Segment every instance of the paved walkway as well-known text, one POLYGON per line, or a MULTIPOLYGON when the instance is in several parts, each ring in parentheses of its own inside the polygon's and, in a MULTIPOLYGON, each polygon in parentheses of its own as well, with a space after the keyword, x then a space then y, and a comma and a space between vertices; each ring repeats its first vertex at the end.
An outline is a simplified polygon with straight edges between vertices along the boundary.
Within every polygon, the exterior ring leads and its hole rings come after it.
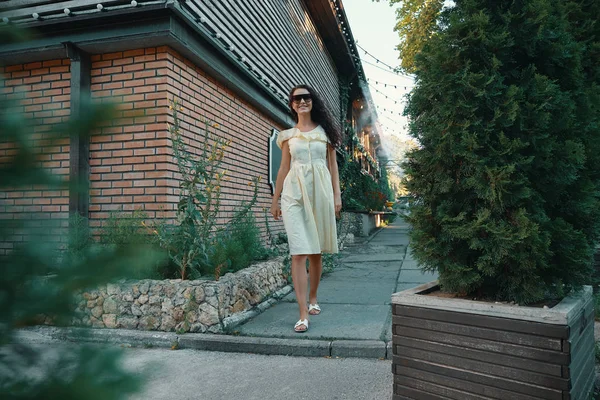
POLYGON ((291 292, 277 304, 237 328, 235 332, 242 336, 315 340, 339 341, 347 351, 356 356, 366 356, 361 347, 383 349, 391 339, 391 309, 390 302, 392 294, 436 279, 434 275, 422 273, 407 251, 408 241, 408 225, 399 217, 394 223, 379 230, 365 243, 353 245, 343 251, 341 265, 330 274, 324 276, 319 286, 318 301, 322 309, 321 315, 309 317, 309 330, 305 333, 295 333, 293 327, 299 316, 295 293, 291 292))
POLYGON ((173 347, 214 351, 300 356, 327 357, 353 357, 391 359, 391 294, 437 279, 435 275, 422 273, 407 251, 408 241, 408 225, 399 218, 394 223, 376 232, 368 239, 350 246, 342 252, 341 266, 322 278, 319 288, 318 301, 323 310, 319 316, 310 316, 310 327, 307 333, 296 333, 292 328, 300 315, 293 290, 272 306, 254 317, 231 329, 230 334, 223 335, 188 333, 180 335, 173 332, 160 332, 113 329, 95 329, 39 327, 33 330, 21 332, 31 341, 43 342, 51 336, 69 340, 86 340, 136 346, 173 347))

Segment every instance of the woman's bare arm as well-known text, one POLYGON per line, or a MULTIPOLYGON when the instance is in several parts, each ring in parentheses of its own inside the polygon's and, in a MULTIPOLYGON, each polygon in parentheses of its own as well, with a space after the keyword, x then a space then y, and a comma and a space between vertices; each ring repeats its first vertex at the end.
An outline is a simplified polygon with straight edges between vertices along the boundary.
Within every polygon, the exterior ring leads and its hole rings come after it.
POLYGON ((288 139, 282 143, 282 157, 275 185, 274 195, 273 196, 271 208, 271 212, 275 220, 278 220, 281 215, 281 210, 278 202, 280 196, 283 189, 283 183, 290 169, 291 157, 289 149, 288 139))
POLYGON ((337 162, 336 157, 336 149, 328 143, 327 147, 328 155, 328 167, 330 172, 334 194, 334 203, 336 215, 339 217, 342 205, 341 200, 341 195, 339 179, 339 174, 337 162))

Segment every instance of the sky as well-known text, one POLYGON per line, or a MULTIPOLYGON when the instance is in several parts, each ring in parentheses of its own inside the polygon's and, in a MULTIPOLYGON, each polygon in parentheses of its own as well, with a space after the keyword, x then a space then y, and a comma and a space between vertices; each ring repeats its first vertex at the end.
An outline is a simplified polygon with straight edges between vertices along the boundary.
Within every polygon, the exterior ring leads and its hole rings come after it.
POLYGON ((411 89, 414 84, 412 78, 392 73, 386 65, 396 68, 400 63, 398 51, 394 48, 399 44, 398 34, 393 30, 396 22, 396 6, 391 8, 387 1, 375 2, 371 0, 341 0, 353 35, 357 43, 365 74, 369 81, 369 87, 373 101, 377 107, 377 111, 382 130, 382 143, 389 153, 396 152, 393 143, 398 141, 390 140, 391 135, 403 141, 409 139, 406 130, 407 119, 402 115, 405 103, 404 97, 411 89), (366 54, 365 49, 370 55, 366 54))

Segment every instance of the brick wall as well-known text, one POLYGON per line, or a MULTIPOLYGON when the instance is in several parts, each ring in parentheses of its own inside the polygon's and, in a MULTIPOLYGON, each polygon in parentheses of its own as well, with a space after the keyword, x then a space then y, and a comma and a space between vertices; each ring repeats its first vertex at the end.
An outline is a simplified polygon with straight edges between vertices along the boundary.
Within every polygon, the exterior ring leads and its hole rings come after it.
MULTIPOLYGON (((229 180, 222 184, 221 223, 229 219, 240 202, 252 198, 248 183, 253 177, 260 176, 259 199, 254 210, 262 231, 264 231, 264 209, 270 207, 271 197, 268 181, 268 150, 267 141, 272 128, 281 128, 175 51, 167 47, 160 47, 97 55, 92 58, 92 97, 98 101, 120 102, 118 117, 101 129, 101 134, 93 137, 90 149, 91 178, 90 217, 92 226, 99 226, 111 211, 123 211, 142 210, 152 218, 173 217, 178 197, 178 174, 167 127, 173 123, 170 101, 176 100, 182 105, 179 114, 182 135, 189 147, 199 154, 202 147, 206 118, 218 126, 210 131, 217 136, 231 141, 223 167, 228 170, 229 180)), ((274 232, 282 231, 283 225, 273 221, 272 227, 274 232)))
MULTIPOLYGON (((224 158, 224 167, 228 172, 229 180, 222 184, 222 201, 221 206, 222 214, 225 219, 230 218, 240 203, 251 199, 251 189, 247 184, 255 177, 261 177, 257 204, 254 208, 255 214, 260 226, 264 231, 264 208, 270 208, 271 200, 271 191, 268 182, 268 138, 273 128, 282 129, 275 122, 265 117, 256 109, 241 99, 228 89, 221 85, 172 49, 164 48, 169 61, 168 65, 167 84, 169 99, 179 99, 183 109, 180 114, 182 132, 190 144, 198 147, 202 144, 205 126, 203 121, 207 119, 218 126, 210 131, 217 136, 231 141, 224 158)), ((283 230, 282 224, 271 221, 270 225, 275 232, 283 230)))
MULTIPOLYGON (((70 62, 67 58, 19 65, 8 66, 0 68, 3 80, 0 84, 0 95, 2 99, 14 101, 14 109, 4 111, 22 113, 32 121, 32 139, 41 164, 54 174, 64 177, 69 176, 69 138, 50 141, 49 133, 56 124, 64 122, 70 114, 70 62)), ((58 241, 65 241, 64 228, 67 224, 69 196, 67 190, 60 190, 31 186, 12 191, 0 192, 0 222, 18 219, 27 219, 29 225, 45 233, 50 233, 50 239, 58 241)), ((9 161, 17 151, 16 143, 0 143, 0 163, 9 161)), ((15 231, 13 241, 6 243, 0 243, 0 256, 13 248, 15 242, 19 242, 27 239, 22 232, 15 231)))
MULTIPOLYGON (((240 202, 251 198, 251 189, 247 183, 254 177, 261 176, 258 202, 254 209, 260 228, 264 232, 264 209, 270 208, 271 194, 268 179, 268 138, 272 129, 280 127, 168 46, 133 50, 92 56, 91 94, 94 101, 119 103, 116 116, 105 123, 90 140, 90 226, 99 227, 112 211, 144 210, 151 218, 172 218, 178 198, 178 175, 168 132, 169 123, 173 122, 169 102, 175 99, 181 103, 181 131, 187 143, 199 154, 202 145, 205 118, 218 125, 212 133, 231 141, 222 166, 228 170, 229 180, 222 184, 221 223, 229 219, 240 202)), ((40 160, 56 174, 68 176, 69 141, 47 148, 43 132, 69 116, 69 60, 55 60, 44 62, 6 67, 1 70, 6 79, 0 95, 13 98, 23 95, 19 108, 30 117, 41 118, 41 124, 35 128, 40 147, 40 160)), ((68 192, 36 190, 0 193, 0 219, 17 218, 20 212, 39 211, 52 218, 66 218, 68 214, 68 192)), ((0 148, 0 162, 7 159, 14 150, 11 144, 3 143, 0 148)), ((275 233, 283 230, 282 224, 270 220, 270 226, 275 233)))
POLYGON ((92 56, 92 98, 97 101, 119 103, 116 118, 106 124, 101 130, 101 134, 92 136, 90 146, 90 224, 97 227, 114 211, 129 211, 140 209, 146 212, 150 218, 161 217, 172 217, 176 198, 173 193, 178 183, 172 179, 175 168, 171 155, 167 121, 169 111, 167 97, 167 56, 165 52, 157 53, 156 48, 149 48, 92 56))

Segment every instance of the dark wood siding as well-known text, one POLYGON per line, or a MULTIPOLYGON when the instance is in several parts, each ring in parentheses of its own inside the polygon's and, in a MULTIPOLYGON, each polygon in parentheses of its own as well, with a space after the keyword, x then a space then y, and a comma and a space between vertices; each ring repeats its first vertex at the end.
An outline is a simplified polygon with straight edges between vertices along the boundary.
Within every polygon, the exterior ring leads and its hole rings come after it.
POLYGON ((393 353, 394 399, 509 399, 522 400, 545 399, 565 400, 570 399, 583 400, 591 388, 590 362, 593 366, 593 309, 590 302, 569 326, 555 325, 400 305, 393 305, 393 353))
POLYGON ((182 5, 194 16, 197 22, 204 25, 221 41, 223 46, 249 67, 256 76, 268 87, 281 98, 287 100, 288 91, 295 85, 305 83, 313 86, 330 106, 337 120, 340 116, 338 72, 302 0, 266 0, 260 1, 228 0, 190 0, 182 5))
MULTIPOLYGON (((127 9, 135 9, 130 0, 81 0, 59 1, 37 0, 11 0, 0 2, 0 17, 9 19, 11 23, 28 23, 62 19, 67 20, 71 18, 84 15, 96 14, 127 9), (69 9, 69 14, 65 13, 65 9, 69 9), (98 4, 102 4, 102 8, 98 8, 98 4), (37 18, 34 18, 34 14, 37 14, 37 18)), ((141 10, 145 6, 161 4, 165 0, 137 0, 137 8, 141 10)))
MULTIPOLYGON (((204 30, 210 32, 222 49, 250 70, 267 90, 272 92, 283 102, 287 102, 288 91, 295 85, 305 83, 314 87, 329 105, 336 119, 340 119, 340 100, 338 70, 310 13, 303 0, 262 0, 258 1, 236 0, 185 0, 177 3, 191 19, 204 30)), ((8 18, 10 22, 31 25, 64 22, 74 18, 91 18, 113 15, 118 12, 139 12, 166 4, 165 0, 137 0, 137 7, 133 7, 130 0, 102 0, 39 1, 9 0, 0 3, 0 18, 8 18), (67 7, 71 12, 67 15, 64 11, 67 7), (103 6, 101 10, 97 7, 100 2, 103 6)), ((327 0, 309 0, 322 3, 319 13, 331 6, 327 0)), ((335 25, 327 29, 339 29, 335 25)), ((347 74, 348 65, 343 67, 347 74)))

